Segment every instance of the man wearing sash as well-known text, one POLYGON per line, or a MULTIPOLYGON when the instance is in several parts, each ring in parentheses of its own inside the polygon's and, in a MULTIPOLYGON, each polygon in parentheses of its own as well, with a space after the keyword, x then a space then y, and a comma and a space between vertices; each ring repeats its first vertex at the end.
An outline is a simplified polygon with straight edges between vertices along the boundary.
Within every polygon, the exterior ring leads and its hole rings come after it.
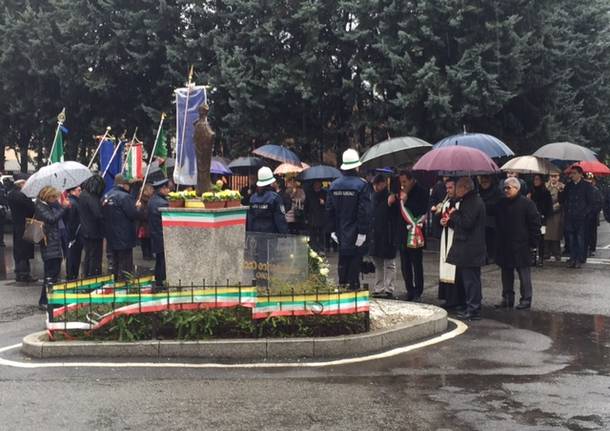
POLYGON ((457 282, 456 275, 456 267, 446 261, 450 249, 453 243, 454 233, 453 228, 449 226, 447 222, 453 209, 459 209, 460 202, 456 202, 455 187, 455 180, 450 177, 445 183, 447 193, 445 199, 435 207, 432 207, 432 212, 435 214, 434 221, 441 229, 439 268, 439 287, 438 298, 445 301, 444 308, 449 309, 462 308, 465 304, 465 300, 463 286, 457 282))
POLYGON ((423 291, 423 249, 425 245, 424 228, 425 220, 428 207, 428 193, 416 180, 410 171, 401 171, 399 175, 400 187, 400 192, 388 196, 388 206, 398 205, 396 220, 396 239, 401 258, 401 268, 407 292, 407 301, 420 302, 423 291))

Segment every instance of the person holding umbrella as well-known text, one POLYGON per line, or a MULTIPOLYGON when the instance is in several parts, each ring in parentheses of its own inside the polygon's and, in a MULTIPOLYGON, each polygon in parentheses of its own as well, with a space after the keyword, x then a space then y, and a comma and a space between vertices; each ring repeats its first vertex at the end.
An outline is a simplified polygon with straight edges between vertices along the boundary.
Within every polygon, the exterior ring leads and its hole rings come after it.
POLYGON ((325 207, 327 196, 327 191, 322 188, 322 182, 318 180, 313 182, 311 189, 306 191, 305 206, 304 210, 307 223, 309 229, 310 245, 312 249, 319 253, 325 253, 325 233, 324 228, 326 224, 326 216, 325 207))
POLYGON ((586 177, 586 181, 591 185, 593 192, 593 202, 592 209, 587 221, 586 230, 586 236, 585 240, 586 244, 586 256, 589 257, 595 256, 597 245, 597 234, 599 223, 599 216, 603 206, 603 196, 597 185, 597 181, 594 174, 590 172, 587 172, 586 177))
POLYGON ((363 256, 366 252, 365 242, 369 231, 370 213, 371 207, 367 182, 358 175, 358 168, 362 165, 357 151, 353 149, 347 149, 342 156, 342 163, 340 167, 345 176, 336 179, 330 186, 326 203, 328 229, 334 242, 338 243, 339 251, 338 276, 340 286, 347 286, 349 290, 355 291, 360 289, 359 278, 363 256))

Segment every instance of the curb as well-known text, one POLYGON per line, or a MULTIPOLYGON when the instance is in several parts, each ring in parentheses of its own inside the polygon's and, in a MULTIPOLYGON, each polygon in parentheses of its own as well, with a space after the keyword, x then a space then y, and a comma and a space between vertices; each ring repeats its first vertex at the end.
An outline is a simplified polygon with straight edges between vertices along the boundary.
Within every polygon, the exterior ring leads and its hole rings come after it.
POLYGON ((24 336, 21 350, 25 355, 39 359, 82 357, 93 358, 194 358, 209 360, 236 360, 245 361, 323 359, 361 356, 403 346, 417 340, 445 332, 448 324, 447 313, 444 309, 428 305, 423 305, 426 309, 434 311, 431 316, 423 317, 385 329, 362 334, 320 338, 282 338, 185 341, 142 341, 128 343, 124 342, 88 341, 47 341, 47 331, 41 331, 24 336))

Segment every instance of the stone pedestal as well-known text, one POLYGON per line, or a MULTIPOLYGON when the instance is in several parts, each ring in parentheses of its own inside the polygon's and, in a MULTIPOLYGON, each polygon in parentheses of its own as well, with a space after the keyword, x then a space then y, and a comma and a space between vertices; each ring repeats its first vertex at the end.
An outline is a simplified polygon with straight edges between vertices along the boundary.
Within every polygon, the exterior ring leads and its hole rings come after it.
POLYGON ((163 228, 167 274, 167 280, 170 286, 185 285, 202 285, 204 281, 207 286, 215 283, 219 285, 236 284, 242 282, 242 271, 244 258, 246 218, 247 207, 218 209, 180 208, 161 208, 162 214, 163 228))

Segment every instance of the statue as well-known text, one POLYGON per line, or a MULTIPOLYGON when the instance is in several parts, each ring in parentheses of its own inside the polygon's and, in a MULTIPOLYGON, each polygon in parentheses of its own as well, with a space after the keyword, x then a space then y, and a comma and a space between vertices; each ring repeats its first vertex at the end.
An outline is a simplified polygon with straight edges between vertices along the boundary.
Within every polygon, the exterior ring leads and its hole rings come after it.
POLYGON ((211 191, 211 183, 210 174, 213 143, 215 134, 209 124, 207 117, 209 110, 207 103, 204 103, 199 106, 199 118, 194 124, 194 138, 197 166, 197 183, 196 190, 199 195, 205 192, 211 191))

